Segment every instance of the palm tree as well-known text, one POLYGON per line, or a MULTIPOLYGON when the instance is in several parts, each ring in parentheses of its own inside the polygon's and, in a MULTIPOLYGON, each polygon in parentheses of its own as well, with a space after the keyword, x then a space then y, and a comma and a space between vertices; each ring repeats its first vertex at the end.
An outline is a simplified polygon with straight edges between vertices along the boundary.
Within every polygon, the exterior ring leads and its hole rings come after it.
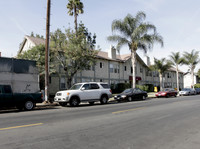
POLYGON ((131 52, 131 57, 133 72, 132 77, 133 79, 132 86, 134 89, 136 85, 135 76, 136 56, 136 51, 139 49, 143 50, 145 52, 153 47, 154 42, 157 42, 161 44, 162 47, 163 45, 163 39, 156 31, 156 27, 153 25, 149 23, 144 22, 146 15, 144 12, 138 12, 135 17, 133 17, 129 14, 122 20, 114 20, 112 23, 112 31, 118 31, 119 33, 119 35, 113 35, 108 37, 107 39, 110 41, 118 42, 116 47, 118 51, 119 51, 122 46, 127 45, 128 45, 129 48, 131 52))
POLYGON ((155 70, 159 72, 160 84, 160 90, 164 89, 163 88, 163 74, 171 68, 172 64, 172 63, 168 61, 164 58, 163 58, 160 60, 159 60, 155 58, 154 59, 154 66, 153 64, 150 68, 153 70, 155 70))
POLYGON ((169 55, 170 59, 169 61, 173 64, 172 65, 176 67, 176 71, 177 85, 177 91, 179 91, 179 68, 178 70, 179 65, 185 64, 184 63, 184 59, 181 57, 179 52, 174 53, 173 51, 170 56, 169 55))
POLYGON ((83 9, 84 5, 83 4, 80 0, 69 0, 69 3, 67 4, 68 14, 71 16, 75 15, 74 16, 75 30, 77 33, 77 18, 78 14, 82 14, 84 12, 83 9))
POLYGON ((189 66, 189 68, 191 75, 192 79, 192 83, 191 86, 194 87, 194 70, 196 66, 200 61, 199 56, 199 52, 194 50, 192 50, 191 53, 185 52, 184 52, 183 56, 185 60, 185 64, 189 66))

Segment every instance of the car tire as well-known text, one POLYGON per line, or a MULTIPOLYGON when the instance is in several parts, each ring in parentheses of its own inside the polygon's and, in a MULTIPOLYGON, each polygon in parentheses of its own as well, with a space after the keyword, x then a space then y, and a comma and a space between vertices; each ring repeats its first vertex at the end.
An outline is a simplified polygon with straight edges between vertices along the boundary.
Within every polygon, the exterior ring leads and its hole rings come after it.
POLYGON ((66 107, 67 106, 67 102, 60 102, 59 105, 63 107, 66 107))
POLYGON ((104 96, 101 97, 100 103, 102 104, 106 104, 108 101, 108 97, 104 95, 104 96))
POLYGON ((169 94, 168 95, 167 93, 166 98, 169 98, 169 94))
POLYGON ((80 103, 79 99, 75 97, 71 99, 70 102, 70 106, 75 107, 79 105, 80 103))
POLYGON ((175 94, 174 97, 177 97, 177 94, 175 94))
POLYGON ((143 95, 142 98, 142 100, 146 100, 146 96, 143 95))
POLYGON ((35 105, 31 100, 27 100, 24 104, 24 109, 28 111, 32 110, 35 106, 35 105))
POLYGON ((130 97, 132 96, 128 97, 128 101, 131 102, 132 101, 132 97, 130 97))

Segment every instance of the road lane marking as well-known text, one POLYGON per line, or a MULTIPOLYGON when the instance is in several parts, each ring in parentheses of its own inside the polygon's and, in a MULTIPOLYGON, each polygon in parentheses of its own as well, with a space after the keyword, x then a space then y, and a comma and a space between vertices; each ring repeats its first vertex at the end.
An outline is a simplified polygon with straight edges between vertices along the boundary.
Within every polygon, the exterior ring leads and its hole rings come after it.
POLYGON ((28 127, 41 125, 44 123, 35 123, 37 124, 32 124, 26 125, 16 126, 4 128, 0 128, 0 132, 2 130, 6 130, 19 128, 28 127))
POLYGON ((146 107, 138 107, 140 108, 129 109, 121 111, 112 112, 112 114, 116 114, 126 112, 133 111, 141 109, 144 109, 146 107))

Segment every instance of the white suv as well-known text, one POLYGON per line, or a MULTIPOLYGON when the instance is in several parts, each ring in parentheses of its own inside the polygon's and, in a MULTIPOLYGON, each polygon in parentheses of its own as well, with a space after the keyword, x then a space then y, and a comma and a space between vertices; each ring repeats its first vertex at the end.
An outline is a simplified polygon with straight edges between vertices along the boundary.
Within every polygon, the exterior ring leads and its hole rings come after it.
POLYGON ((93 102, 99 101, 102 103, 100 104, 105 104, 109 101, 107 100, 112 97, 112 93, 110 88, 108 84, 107 83, 99 82, 100 83, 94 82, 88 82, 84 83, 78 83, 72 86, 69 90, 61 91, 57 92, 54 98, 54 101, 59 103, 62 106, 66 106, 68 102, 70 105, 71 106, 77 106, 81 103, 79 102, 89 102, 91 105, 95 103, 93 102))

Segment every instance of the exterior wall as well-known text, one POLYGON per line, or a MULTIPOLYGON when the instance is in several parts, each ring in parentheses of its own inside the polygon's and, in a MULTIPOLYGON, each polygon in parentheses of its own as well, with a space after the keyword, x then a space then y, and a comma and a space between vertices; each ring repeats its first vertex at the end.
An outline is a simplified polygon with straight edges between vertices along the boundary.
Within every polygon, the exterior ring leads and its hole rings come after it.
POLYGON ((0 84, 4 84, 11 85, 12 89, 14 93, 34 93, 39 91, 39 75, 36 66, 36 61, 20 60, 8 58, 0 58, 0 84))
MULTIPOLYGON (((189 73, 185 75, 184 76, 184 88, 186 88, 191 87, 192 81, 192 77, 190 73, 189 73)), ((195 74, 194 76, 194 84, 196 84, 197 83, 196 76, 195 74)))
POLYGON ((29 40, 26 40, 25 44, 22 50, 22 51, 26 51, 30 49, 36 45, 29 40))
MULTIPOLYGON (((85 70, 81 72, 78 72, 74 77, 72 84, 80 82, 88 82, 92 81, 101 82, 108 82, 109 84, 124 83, 130 83, 130 78, 132 78, 131 67, 132 67, 131 60, 131 59, 128 60, 124 62, 120 61, 116 61, 112 60, 113 61, 102 59, 97 59, 96 65, 92 68, 92 66, 90 70, 85 70), (112 71, 111 72, 110 65, 114 66, 112 71), (125 71, 125 67, 126 65, 126 69, 125 71)), ((148 84, 152 84, 155 86, 160 86, 160 84, 158 72, 153 72, 149 73, 149 69, 143 64, 138 61, 136 64, 136 77, 141 77, 141 80, 137 80, 136 83, 139 85, 148 84)), ((65 78, 65 75, 62 67, 60 67, 59 74, 59 76, 56 76, 52 77, 52 86, 53 86, 50 90, 50 94, 54 94, 59 90, 63 90, 63 88, 60 88, 61 78, 65 78)), ((168 71, 163 77, 164 77, 164 87, 167 87, 176 88, 176 72, 172 71, 168 71), (168 72, 171 77, 170 76, 169 78, 167 74, 168 72)), ((183 87, 183 73, 179 73, 179 85, 182 90, 183 87)))

